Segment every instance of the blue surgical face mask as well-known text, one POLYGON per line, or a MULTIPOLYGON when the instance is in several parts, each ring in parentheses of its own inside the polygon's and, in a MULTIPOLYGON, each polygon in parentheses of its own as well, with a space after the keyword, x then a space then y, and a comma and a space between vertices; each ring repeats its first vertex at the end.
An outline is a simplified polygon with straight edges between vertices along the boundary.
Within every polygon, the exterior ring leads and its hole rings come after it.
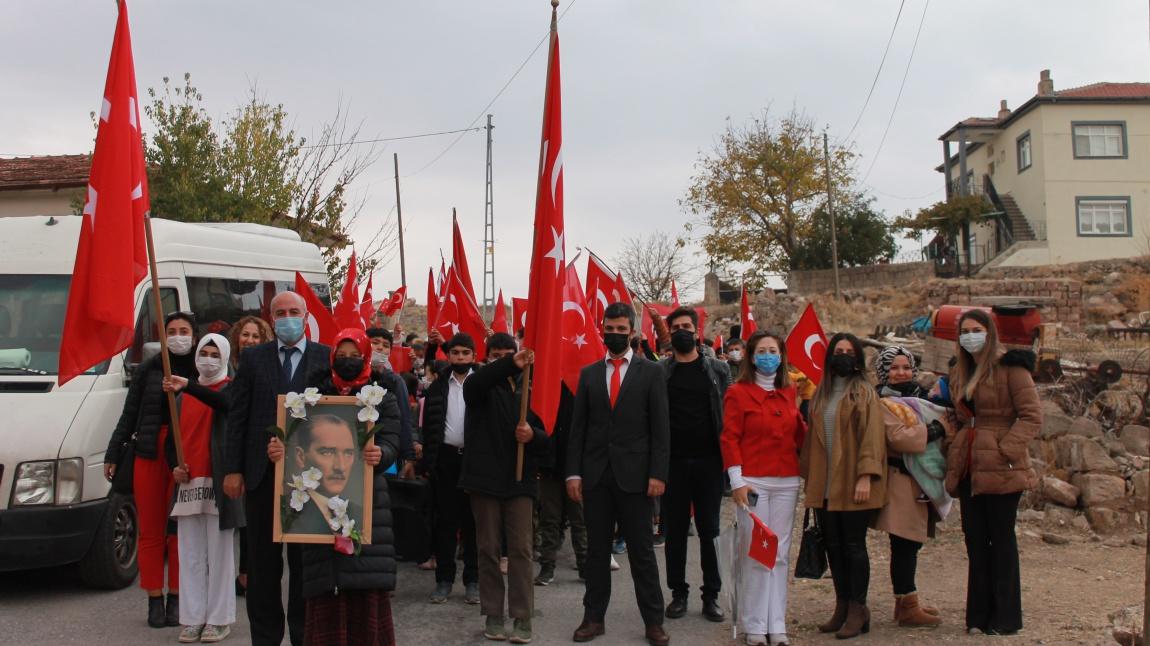
POLYGON ((780 366, 781 360, 781 355, 766 353, 754 355, 754 360, 756 368, 759 372, 768 375, 772 375, 776 374, 780 366))
POLYGON ((292 345, 299 341, 304 332, 304 325, 302 317, 283 317, 274 321, 274 325, 275 333, 278 339, 285 344, 292 345))

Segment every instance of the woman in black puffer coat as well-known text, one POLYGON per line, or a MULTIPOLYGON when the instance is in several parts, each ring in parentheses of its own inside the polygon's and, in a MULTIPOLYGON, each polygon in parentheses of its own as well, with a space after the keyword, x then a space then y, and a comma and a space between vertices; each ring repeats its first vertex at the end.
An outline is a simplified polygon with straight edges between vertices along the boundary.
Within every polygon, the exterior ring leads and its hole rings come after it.
MULTIPOLYGON (((394 393, 388 392, 377 407, 380 416, 374 423, 376 452, 365 447, 363 454, 365 461, 372 463, 371 453, 378 460, 373 467, 372 530, 371 544, 363 544, 359 555, 338 554, 332 545, 303 545, 303 594, 306 605, 304 644, 393 646, 395 642, 389 594, 396 586, 396 566, 392 518, 385 470, 395 462, 399 451, 399 409, 394 393)), ((311 376, 308 383, 324 395, 355 396, 365 385, 382 383, 384 376, 370 369, 370 344, 363 330, 345 328, 337 337, 332 354, 332 369, 311 376)), ((283 444, 273 439, 269 449, 269 458, 275 461, 283 458, 283 444)))

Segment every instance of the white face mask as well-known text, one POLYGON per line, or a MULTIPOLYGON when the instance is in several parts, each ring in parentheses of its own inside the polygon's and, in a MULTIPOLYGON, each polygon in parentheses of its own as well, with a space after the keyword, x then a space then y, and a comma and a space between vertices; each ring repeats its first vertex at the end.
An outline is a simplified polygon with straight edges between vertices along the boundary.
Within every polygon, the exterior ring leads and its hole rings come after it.
POLYGON ((371 367, 378 370, 381 369, 385 369, 390 370, 389 353, 374 351, 371 356, 371 367))
POLYGON ((222 369, 221 359, 218 357, 198 356, 195 363, 198 372, 202 376, 210 379, 216 377, 222 369))
POLYGON ((987 332, 970 332, 959 335, 959 345, 968 352, 972 354, 977 354, 985 347, 987 336, 987 332))
POLYGON ((167 348, 173 355, 184 356, 191 352, 193 345, 193 338, 190 336, 167 336, 167 348))
POLYGON ((742 357, 742 351, 738 350, 732 350, 728 352, 728 357, 731 361, 736 362, 741 361, 742 357))

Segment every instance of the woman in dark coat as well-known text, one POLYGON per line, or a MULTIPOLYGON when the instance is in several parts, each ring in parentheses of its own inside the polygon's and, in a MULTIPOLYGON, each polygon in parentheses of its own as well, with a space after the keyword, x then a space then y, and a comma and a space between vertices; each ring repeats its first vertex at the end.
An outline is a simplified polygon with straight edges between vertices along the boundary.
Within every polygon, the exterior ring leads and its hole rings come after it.
MULTIPOLYGON (((399 412, 394 393, 387 392, 378 406, 379 418, 375 421, 373 442, 363 449, 363 460, 373 466, 372 526, 371 543, 362 545, 359 555, 341 554, 328 544, 303 546, 303 594, 306 606, 304 643, 313 646, 391 646, 396 644, 389 597, 396 584, 396 566, 391 511, 385 471, 397 459, 399 447, 399 412)), ((384 377, 370 369, 371 346, 363 330, 351 328, 339 332, 333 347, 331 369, 309 377, 309 385, 318 388, 321 395, 354 396, 367 385, 380 383, 384 377)), ((269 444, 268 457, 274 461, 284 458, 284 446, 277 438, 269 444)))
MULTIPOLYGON (((148 594, 148 625, 155 628, 179 625, 178 595, 179 577, 177 536, 167 534, 168 516, 174 485, 171 466, 165 458, 163 448, 168 432, 170 414, 162 384, 163 376, 161 357, 157 355, 139 365, 134 371, 122 414, 112 435, 105 455, 104 474, 110 482, 114 476, 122 445, 135 435, 135 456, 132 485, 138 514, 138 557, 140 585, 148 594), (167 602, 163 597, 165 560, 167 564, 167 602)), ((190 313, 175 312, 165 318, 168 354, 173 375, 195 381, 197 376, 193 351, 196 345, 194 317, 190 313)))

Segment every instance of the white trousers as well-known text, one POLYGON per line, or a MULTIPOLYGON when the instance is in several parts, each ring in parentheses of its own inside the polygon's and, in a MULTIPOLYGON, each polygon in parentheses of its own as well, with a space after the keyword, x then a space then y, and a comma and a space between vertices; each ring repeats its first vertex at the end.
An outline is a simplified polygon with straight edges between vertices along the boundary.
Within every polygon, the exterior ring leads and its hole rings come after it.
POLYGON ((236 617, 234 543, 235 530, 220 530, 218 515, 201 514, 177 517, 178 527, 178 548, 180 572, 179 592, 180 600, 179 604, 180 624, 188 626, 209 624, 220 626, 234 624, 236 617))
POLYGON ((741 585, 738 592, 739 620, 741 628, 746 634, 765 635, 787 633, 786 608, 789 571, 789 550, 800 481, 799 477, 769 478, 744 478, 758 496, 758 502, 750 510, 778 536, 779 542, 775 568, 769 569, 747 555, 753 524, 746 511, 737 509, 741 560, 741 585))

